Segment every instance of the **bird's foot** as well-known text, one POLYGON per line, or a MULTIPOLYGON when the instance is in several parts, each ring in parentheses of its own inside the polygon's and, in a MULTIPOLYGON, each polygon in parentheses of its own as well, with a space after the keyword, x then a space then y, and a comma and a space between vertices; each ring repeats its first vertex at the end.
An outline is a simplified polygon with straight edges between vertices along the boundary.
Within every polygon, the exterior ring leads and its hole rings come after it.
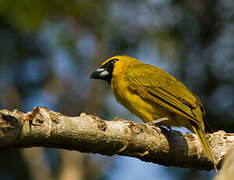
POLYGON ((160 127, 170 132, 172 129, 170 126, 162 126, 164 127, 160 127))

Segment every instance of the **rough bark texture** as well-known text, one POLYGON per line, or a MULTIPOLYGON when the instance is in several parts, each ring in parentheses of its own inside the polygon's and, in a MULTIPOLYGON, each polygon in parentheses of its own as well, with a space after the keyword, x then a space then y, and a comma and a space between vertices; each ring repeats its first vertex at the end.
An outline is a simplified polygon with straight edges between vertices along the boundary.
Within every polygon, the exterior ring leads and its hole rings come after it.
POLYGON ((231 150, 230 151, 225 159, 224 163, 223 164, 222 168, 218 174, 214 179, 215 180, 232 180, 234 179, 233 175, 234 177, 234 153, 233 149, 231 150))
MULTIPOLYGON (((73 117, 69 117, 42 107, 35 107, 32 112, 24 113, 17 110, 10 111, 8 110, 0 110, 0 148, 11 147, 19 147, 23 148, 28 147, 51 147, 72 150, 76 150, 81 152, 96 153, 111 156, 116 154, 126 156, 135 157, 145 161, 159 164, 167 166, 171 166, 193 168, 206 170, 210 170, 214 167, 205 154, 199 141, 194 134, 182 134, 178 131, 155 128, 142 124, 117 118, 110 121, 106 121, 92 115, 87 115, 83 113, 79 116, 73 117)), ((208 134, 208 137, 219 165, 227 153, 229 148, 233 148, 234 137, 234 133, 226 133, 222 130, 212 134, 208 134)))

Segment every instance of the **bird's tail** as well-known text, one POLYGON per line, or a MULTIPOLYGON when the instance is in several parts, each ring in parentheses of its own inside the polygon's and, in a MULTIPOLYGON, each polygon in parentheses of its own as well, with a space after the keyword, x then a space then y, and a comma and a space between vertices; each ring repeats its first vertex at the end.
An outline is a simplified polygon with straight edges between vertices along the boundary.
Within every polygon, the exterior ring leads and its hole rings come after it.
POLYGON ((213 153, 210 145, 206 137, 205 132, 203 129, 198 126, 196 126, 192 125, 192 128, 196 135, 198 136, 199 140, 201 143, 205 151, 205 152, 209 158, 212 162, 215 170, 217 173, 216 160, 213 153))

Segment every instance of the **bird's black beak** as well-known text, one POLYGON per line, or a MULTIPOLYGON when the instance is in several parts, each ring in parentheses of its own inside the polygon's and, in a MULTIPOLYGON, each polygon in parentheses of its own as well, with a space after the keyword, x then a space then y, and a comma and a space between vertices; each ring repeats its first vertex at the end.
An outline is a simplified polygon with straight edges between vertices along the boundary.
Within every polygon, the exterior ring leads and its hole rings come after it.
POLYGON ((102 64, 102 66, 95 70, 90 76, 91 79, 101 79, 107 81, 110 85, 111 83, 111 79, 112 81, 113 75, 114 65, 116 61, 117 61, 119 60, 115 58, 115 59, 108 60, 105 64, 102 64))
POLYGON ((108 75, 109 77, 109 72, 104 68, 99 68, 95 70, 90 76, 91 79, 105 79, 108 75))

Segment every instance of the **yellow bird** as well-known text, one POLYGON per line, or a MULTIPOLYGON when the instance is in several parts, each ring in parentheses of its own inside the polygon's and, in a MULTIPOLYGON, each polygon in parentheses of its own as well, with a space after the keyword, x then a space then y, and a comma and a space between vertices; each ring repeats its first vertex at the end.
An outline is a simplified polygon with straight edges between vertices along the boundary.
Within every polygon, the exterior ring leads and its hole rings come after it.
POLYGON ((213 162, 216 171, 216 162, 209 143, 205 134, 205 128, 203 120, 204 110, 199 98, 192 94, 183 84, 168 73, 152 65, 142 63, 142 62, 137 59, 123 55, 119 55, 110 58, 103 62, 100 68, 96 69, 91 75, 90 78, 95 79, 102 79, 110 83, 112 90, 117 101, 125 107, 131 112, 140 118, 143 122, 148 123, 155 124, 158 126, 168 126, 185 127, 197 135, 209 159, 213 162))

